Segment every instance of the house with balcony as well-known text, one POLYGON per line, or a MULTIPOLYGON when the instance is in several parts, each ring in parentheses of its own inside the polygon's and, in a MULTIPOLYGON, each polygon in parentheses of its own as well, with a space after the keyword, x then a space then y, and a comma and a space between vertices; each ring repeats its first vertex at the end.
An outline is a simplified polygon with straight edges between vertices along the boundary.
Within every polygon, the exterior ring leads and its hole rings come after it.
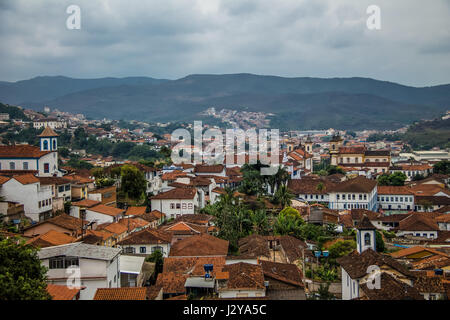
POLYGON ((36 222, 44 220, 52 216, 52 188, 49 186, 41 185, 40 180, 32 174, 26 174, 24 175, 18 175, 11 177, 0 176, 0 195, 7 201, 15 202, 21 204, 23 203, 25 216, 36 222))
POLYGON ((120 265, 119 260, 121 249, 87 244, 79 242, 44 248, 38 252, 38 256, 41 261, 42 265, 48 268, 47 275, 47 284, 66 285, 70 284, 75 287, 86 287, 80 293, 80 300, 92 300, 98 288, 120 288, 120 265), (79 275, 79 284, 75 279, 79 275))

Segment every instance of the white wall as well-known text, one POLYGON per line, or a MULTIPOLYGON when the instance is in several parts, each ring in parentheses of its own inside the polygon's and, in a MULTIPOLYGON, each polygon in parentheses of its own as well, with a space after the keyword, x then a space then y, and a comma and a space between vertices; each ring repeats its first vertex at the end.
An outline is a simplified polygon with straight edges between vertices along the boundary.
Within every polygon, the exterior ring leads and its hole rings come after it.
POLYGON ((52 210, 52 190, 50 186, 40 186, 40 182, 23 185, 15 179, 9 179, 0 189, 0 195, 4 197, 6 201, 17 202, 24 205, 25 215, 34 221, 39 221, 39 214, 47 211, 52 210), (44 205, 39 208, 39 201, 43 202, 44 200, 44 205), (45 205, 45 200, 49 200, 49 204, 45 205))

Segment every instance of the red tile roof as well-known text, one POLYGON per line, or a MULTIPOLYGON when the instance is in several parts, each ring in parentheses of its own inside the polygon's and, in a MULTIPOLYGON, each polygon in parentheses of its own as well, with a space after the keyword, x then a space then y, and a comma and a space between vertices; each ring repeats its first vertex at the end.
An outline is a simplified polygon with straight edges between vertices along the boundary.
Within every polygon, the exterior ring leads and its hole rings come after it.
POLYGON ((98 205, 90 208, 89 207, 89 211, 92 211, 106 215, 113 216, 117 216, 125 212, 123 211, 125 210, 117 208, 101 204, 98 205))
POLYGON ((73 300, 78 293, 80 292, 81 288, 70 288, 64 285, 47 284, 47 289, 48 293, 52 296, 52 300, 73 300))
POLYGON ((147 287, 124 287, 122 288, 98 288, 93 299, 94 300, 147 300, 147 287))
POLYGON ((9 146, 0 146, 0 158, 39 158, 51 152, 49 151, 41 151, 39 147, 28 145, 13 145, 9 146))
POLYGON ((175 188, 168 191, 160 193, 155 196, 151 197, 151 200, 155 200, 174 199, 194 199, 196 194, 196 189, 175 188))
POLYGON ((228 250, 229 242, 225 240, 217 238, 213 236, 206 234, 199 234, 176 242, 171 248, 169 256, 189 257, 208 256, 227 256, 228 250))

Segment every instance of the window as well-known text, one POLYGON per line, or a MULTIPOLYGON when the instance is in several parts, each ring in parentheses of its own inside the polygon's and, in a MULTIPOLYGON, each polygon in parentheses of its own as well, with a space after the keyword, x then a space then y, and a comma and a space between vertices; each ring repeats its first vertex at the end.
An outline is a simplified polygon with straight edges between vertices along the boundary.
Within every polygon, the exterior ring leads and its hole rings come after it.
POLYGON ((173 203, 171 203, 170 206, 171 209, 175 209, 175 204, 173 203))
POLYGON ((192 203, 188 203, 188 209, 192 209, 193 208, 193 204, 192 203))
POLYGON ((344 200, 346 199, 346 195, 344 193, 342 196, 343 201, 344 200))
POLYGON ((64 192, 64 186, 59 186, 58 188, 58 192, 64 192))
POLYGON ((398 197, 395 197, 395 201, 398 202, 398 197))
POLYGON ((140 252, 141 254, 145 254, 146 252, 146 247, 140 247, 140 252))
POLYGON ((28 162, 23 162, 23 170, 28 170, 29 169, 28 162))
POLYGON ((381 197, 381 201, 384 201, 384 197, 381 197))
POLYGON ((118 276, 114 275, 114 283, 116 283, 117 279, 116 277, 118 276))
POLYGON ((134 254, 135 252, 135 248, 133 247, 126 247, 125 249, 124 247, 124 252, 130 254, 134 254))
POLYGON ((180 203, 177 203, 176 205, 176 209, 180 209, 181 207, 180 203))
POLYGON ((367 245, 371 245, 371 237, 369 233, 366 233, 364 236, 364 244, 367 245))
POLYGON ((38 207, 41 208, 41 201, 38 202, 38 207))
POLYGON ((69 191, 70 189, 70 184, 67 185, 66 184, 64 189, 66 190, 64 191, 69 191))
POLYGON ((153 246, 151 250, 153 254, 155 251, 161 251, 159 252, 163 253, 163 248, 160 246, 153 246))
POLYGON ((15 163, 14 162, 10 162, 9 164, 10 168, 10 170, 15 170, 15 163))
POLYGON ((352 195, 352 200, 355 200, 355 194, 352 195))
POLYGON ((54 139, 53 142, 53 149, 56 150, 56 139, 54 139))
POLYGON ((359 194, 359 200, 362 200, 362 196, 363 195, 359 194))
POLYGON ((187 204, 186 203, 182 203, 182 209, 186 209, 187 208, 187 204))
POLYGON ((44 173, 49 173, 49 163, 44 163, 44 173))
POLYGON ((44 140, 43 145, 43 150, 48 150, 48 141, 46 140, 44 140))
POLYGON ((400 202, 403 202, 403 197, 400 197, 400 202))
POLYGON ((50 258, 49 265, 49 269, 63 269, 68 268, 72 266, 79 266, 79 258, 77 257, 59 257, 55 258, 50 258))
POLYGON ((338 193, 336 196, 337 200, 341 199, 340 198, 340 195, 338 193))

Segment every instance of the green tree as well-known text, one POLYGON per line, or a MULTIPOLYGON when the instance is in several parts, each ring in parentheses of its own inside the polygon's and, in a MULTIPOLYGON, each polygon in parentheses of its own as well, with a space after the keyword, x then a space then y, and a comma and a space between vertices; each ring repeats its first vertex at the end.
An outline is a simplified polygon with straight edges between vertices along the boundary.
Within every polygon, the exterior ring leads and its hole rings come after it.
POLYGON ((9 238, 0 240, 0 300, 48 300, 52 299, 46 289, 46 268, 42 266, 37 254, 37 249, 22 242, 17 243, 17 239, 9 238))
POLYGON ((273 226, 274 233, 278 235, 289 235, 297 237, 300 237, 302 228, 304 222, 303 219, 289 214, 279 214, 273 226))
POLYGON ((301 218, 299 211, 294 208, 290 207, 285 207, 284 209, 280 211, 280 215, 290 215, 294 216, 298 218, 301 218))
POLYGON ((141 199, 144 195, 146 191, 147 182, 142 172, 138 170, 135 166, 129 165, 125 165, 121 167, 121 190, 129 198, 137 201, 141 199))
POLYGON ((382 234, 378 231, 376 231, 376 251, 379 252, 384 252, 386 249, 382 234))
POLYGON ((328 248, 330 258, 336 259, 340 257, 345 256, 352 252, 356 247, 356 242, 352 240, 345 240, 341 241, 338 241, 332 245, 328 248))
POLYGON ((291 193, 286 185, 281 185, 276 192, 274 198, 274 202, 280 204, 284 208, 290 206, 294 197, 295 196, 291 193))
POLYGON ((437 174, 439 174, 450 175, 450 161, 448 160, 444 160, 437 162, 433 167, 433 172, 437 174))
POLYGON ((156 276, 163 271, 163 266, 164 260, 162 252, 159 250, 155 250, 154 252, 145 259, 145 261, 155 263, 155 276, 156 276))

